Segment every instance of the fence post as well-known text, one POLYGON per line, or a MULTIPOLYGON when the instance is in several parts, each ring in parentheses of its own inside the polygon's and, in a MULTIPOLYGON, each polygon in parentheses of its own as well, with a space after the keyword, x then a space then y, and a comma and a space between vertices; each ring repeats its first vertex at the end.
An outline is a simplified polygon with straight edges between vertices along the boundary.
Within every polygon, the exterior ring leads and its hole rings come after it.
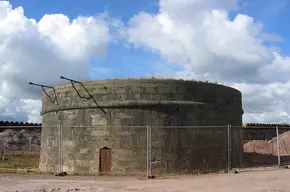
POLYGON ((63 127, 64 126, 60 125, 61 129, 61 172, 63 172, 63 127))
POLYGON ((280 148, 279 133, 279 128, 280 127, 276 126, 276 131, 277 145, 277 156, 278 166, 282 165, 281 164, 280 153, 280 148))
POLYGON ((227 146, 228 150, 227 161, 228 159, 227 166, 227 172, 229 173, 231 169, 231 138, 232 140, 231 133, 231 125, 228 125, 227 130, 227 138, 228 144, 227 146))
POLYGON ((59 130, 59 173, 63 172, 62 167, 62 125, 60 125, 58 126, 59 130))
POLYGON ((4 139, 3 144, 4 144, 3 151, 3 157, 2 157, 5 162, 6 158, 6 139, 4 139))
POLYGON ((152 173, 151 175, 151 126, 149 125, 147 125, 147 172, 146 174, 147 178, 151 177, 152 173))

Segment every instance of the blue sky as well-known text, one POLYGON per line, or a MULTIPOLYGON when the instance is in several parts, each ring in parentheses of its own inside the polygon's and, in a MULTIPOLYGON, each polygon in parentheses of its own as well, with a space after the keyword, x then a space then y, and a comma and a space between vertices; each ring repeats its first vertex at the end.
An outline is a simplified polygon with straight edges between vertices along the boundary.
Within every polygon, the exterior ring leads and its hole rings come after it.
POLYGON ((248 122, 276 122, 278 118, 290 123, 290 100, 290 77, 290 29, 289 25, 290 11, 290 0, 159 0, 167 3, 160 6, 157 0, 85 0, 81 1, 69 0, 12 0, 8 2, 15 8, 21 6, 24 10, 24 14, 19 10, 11 10, 7 4, 0 8, 0 48, 6 48, 0 50, 0 68, 6 70, 0 77, 0 119, 21 119, 39 123, 41 119, 39 114, 41 109, 40 90, 34 92, 27 82, 32 81, 49 85, 54 85, 62 82, 58 77, 62 75, 78 79, 83 78, 87 79, 87 72, 90 71, 90 79, 119 78, 151 76, 157 74, 186 79, 191 78, 202 80, 216 81, 237 88, 242 92, 243 98, 244 119, 248 122), (92 17, 96 23, 91 24, 78 22, 90 20, 87 16, 97 16, 106 11, 108 15, 107 19, 92 17), (119 31, 111 28, 111 19, 119 20, 123 25, 119 31), (71 21, 77 22, 77 26, 66 22, 65 16, 69 17, 71 21), (25 18, 32 18, 39 21, 35 26, 34 22, 25 18), (122 40, 118 35, 121 30, 125 35, 122 40), (277 41, 262 42, 261 39, 273 39, 277 41), (106 57, 96 57, 107 51, 106 57), (135 22, 127 23, 131 18, 135 18, 135 22), (77 20, 77 16, 84 16, 82 20, 77 20), (231 10, 238 1, 236 10, 231 10), (115 38, 115 43, 110 42, 110 38, 115 38), (262 23, 262 31, 260 27, 257 23, 262 23), (89 60, 89 69, 87 65, 89 60))
POLYGON ((266 32, 274 33, 280 36, 284 39, 284 43, 280 44, 278 44, 282 47, 282 52, 288 55, 290 54, 290 27, 289 23, 290 13, 289 11, 290 7, 290 1, 288 0, 251 0, 253 1, 248 1, 251 2, 245 5, 244 9, 241 10, 241 13, 249 15, 253 17, 256 21, 264 23, 263 24, 263 30, 266 32))
MULTIPOLYGON (((106 10, 108 11, 110 16, 121 19, 123 22, 127 22, 131 17, 142 11, 150 13, 157 13, 158 11, 157 0, 138 0, 138 4, 136 0, 97 0, 74 1, 68 0, 41 0, 26 0, 24 1, 14 0, 9 1, 14 7, 21 6, 25 9, 25 15, 29 18, 41 19, 44 14, 53 14, 60 13, 66 15, 72 19, 80 15, 86 16, 98 14, 106 10)), ((93 68, 107 68, 100 73, 92 69, 91 78, 95 79, 115 77, 137 77, 145 75, 151 75, 159 70, 159 64, 164 64, 165 62, 159 55, 150 53, 143 50, 136 50, 132 48, 127 48, 120 44, 109 46, 107 57, 102 59, 92 59, 91 64, 93 68)), ((247 3, 246 1, 242 2, 243 6, 237 12, 247 14, 253 17, 258 21, 263 23, 265 32, 269 32, 274 33, 283 37, 284 41, 283 43, 279 43, 283 53, 290 54, 290 47, 289 43, 290 37, 290 30, 288 18, 290 18, 290 11, 286 11, 290 9, 290 1, 286 0, 254 0, 247 3)), ((235 12, 230 16, 236 16, 235 12)))
MULTIPOLYGON (((66 15, 72 19, 80 15, 87 16, 95 15, 108 10, 110 17, 118 18, 125 22, 127 22, 131 17, 140 12, 143 11, 154 13, 158 11, 157 1, 149 0, 138 0, 138 4, 135 0, 124 0, 120 1, 116 0, 97 0, 99 1, 91 0, 80 1, 62 0, 49 0, 44 1, 34 0, 28 0, 22 1, 16 0, 12 0, 11 3, 14 7, 21 6, 24 8, 25 14, 28 18, 33 18, 37 20, 41 19, 44 14, 55 14, 60 13, 66 15)), ((106 58, 100 59, 92 59, 91 64, 92 67, 91 78, 96 79, 119 77, 135 77, 151 75, 156 71, 156 66, 158 69, 158 64, 164 61, 157 55, 142 51, 124 47, 125 46, 119 44, 117 45, 109 45, 108 54, 106 58), (111 71, 99 73, 94 70, 95 67, 108 69, 111 71)))
POLYGON ((32 17, 36 19, 40 19, 45 14, 54 14, 59 13, 67 15, 71 18, 75 18, 80 15, 87 16, 93 15, 97 13, 103 12, 104 10, 108 10, 111 16, 120 18, 125 21, 132 17, 134 15, 141 11, 154 12, 158 11, 158 7, 156 4, 157 0, 138 0, 137 4, 135 0, 124 0, 120 1, 112 0, 87 0, 83 1, 77 0, 79 1, 61 0, 62 1, 54 0, 45 0, 41 1, 37 0, 27 0, 23 1, 15 0, 10 0, 11 4, 14 6, 20 6, 24 7, 25 11, 25 15, 28 17, 32 17))

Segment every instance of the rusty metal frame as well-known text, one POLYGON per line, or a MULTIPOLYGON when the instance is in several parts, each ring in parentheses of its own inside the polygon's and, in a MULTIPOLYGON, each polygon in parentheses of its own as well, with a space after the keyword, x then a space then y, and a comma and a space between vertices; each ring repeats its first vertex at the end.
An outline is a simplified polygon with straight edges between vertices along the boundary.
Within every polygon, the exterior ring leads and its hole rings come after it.
POLYGON ((95 99, 91 94, 86 88, 83 84, 82 82, 78 81, 68 78, 62 76, 59 78, 70 81, 72 85, 72 86, 77 93, 80 98, 89 100, 92 99, 99 109, 100 108, 103 112, 104 114, 108 113, 104 110, 104 108, 99 105, 95 99), (74 83, 77 83, 81 85, 87 93, 90 96, 88 97, 82 96, 78 90, 76 88, 74 83))
POLYGON ((43 91, 53 104, 54 104, 56 101, 57 105, 59 105, 55 89, 54 87, 40 84, 36 84, 36 83, 29 82, 29 85, 32 85, 41 87, 43 91), (51 97, 46 91, 44 88, 48 88, 53 89, 55 98, 53 100, 51 97))

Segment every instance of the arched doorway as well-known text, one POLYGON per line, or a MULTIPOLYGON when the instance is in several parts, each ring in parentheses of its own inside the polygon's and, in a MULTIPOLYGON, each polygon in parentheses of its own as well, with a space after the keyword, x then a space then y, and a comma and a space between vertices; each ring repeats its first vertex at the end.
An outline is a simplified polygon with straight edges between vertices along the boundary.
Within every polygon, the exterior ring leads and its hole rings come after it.
POLYGON ((112 150, 110 148, 106 147, 105 147, 101 149, 100 148, 99 163, 99 172, 106 173, 107 173, 111 172, 112 164, 112 150))

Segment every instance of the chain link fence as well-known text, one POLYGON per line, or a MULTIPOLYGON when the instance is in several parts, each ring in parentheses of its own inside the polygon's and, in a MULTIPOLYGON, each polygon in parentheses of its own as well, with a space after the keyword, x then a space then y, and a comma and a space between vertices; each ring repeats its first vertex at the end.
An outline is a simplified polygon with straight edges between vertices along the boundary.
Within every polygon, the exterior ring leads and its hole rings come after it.
POLYGON ((227 140, 228 136, 228 126, 152 126, 150 138, 151 138, 151 152, 150 156, 151 160, 151 172, 153 175, 176 174, 193 174, 209 172, 217 172, 227 170, 228 166, 228 144, 227 140))
POLYGON ((148 177, 153 176, 166 175, 195 174, 211 172, 227 172, 235 168, 245 168, 284 165, 290 164, 290 127, 253 127, 249 128, 236 126, 147 126, 68 126, 52 125, 50 126, 29 128, 20 126, 10 127, 0 127, 0 170, 11 169, 32 169, 55 173, 66 172, 70 174, 89 175, 143 175, 148 177))
POLYGON ((63 171, 75 174, 94 174, 99 173, 104 174, 122 175, 139 174, 146 173, 147 169, 147 126, 75 126, 65 127, 61 128, 66 131, 62 135, 62 155, 61 159, 63 171))
POLYGON ((276 165, 278 166, 282 165, 286 165, 290 163, 290 128, 276 126, 272 127, 266 126, 265 127, 261 126, 256 126, 249 128, 243 128, 243 135, 244 139, 243 150, 244 154, 243 161, 243 167, 247 168, 250 167, 257 167, 272 166, 276 165))
POLYGON ((276 140, 276 129, 272 127, 256 127, 252 128, 247 128, 243 129, 244 139, 243 149, 244 153, 243 163, 243 167, 250 167, 269 166, 274 165, 278 163, 277 160, 278 160, 277 155, 277 145, 272 141, 276 140))
POLYGON ((40 141, 41 139, 41 147, 40 156, 38 164, 39 164, 39 169, 44 172, 53 173, 57 173, 62 172, 62 154, 63 148, 62 143, 63 145, 62 136, 62 127, 59 125, 47 125, 42 127, 42 131, 40 141))
POLYGON ((278 164, 283 166, 285 165, 289 165, 290 163, 290 127, 277 127, 277 134, 278 136, 276 140, 276 145, 278 146, 277 150, 278 160, 278 164))

